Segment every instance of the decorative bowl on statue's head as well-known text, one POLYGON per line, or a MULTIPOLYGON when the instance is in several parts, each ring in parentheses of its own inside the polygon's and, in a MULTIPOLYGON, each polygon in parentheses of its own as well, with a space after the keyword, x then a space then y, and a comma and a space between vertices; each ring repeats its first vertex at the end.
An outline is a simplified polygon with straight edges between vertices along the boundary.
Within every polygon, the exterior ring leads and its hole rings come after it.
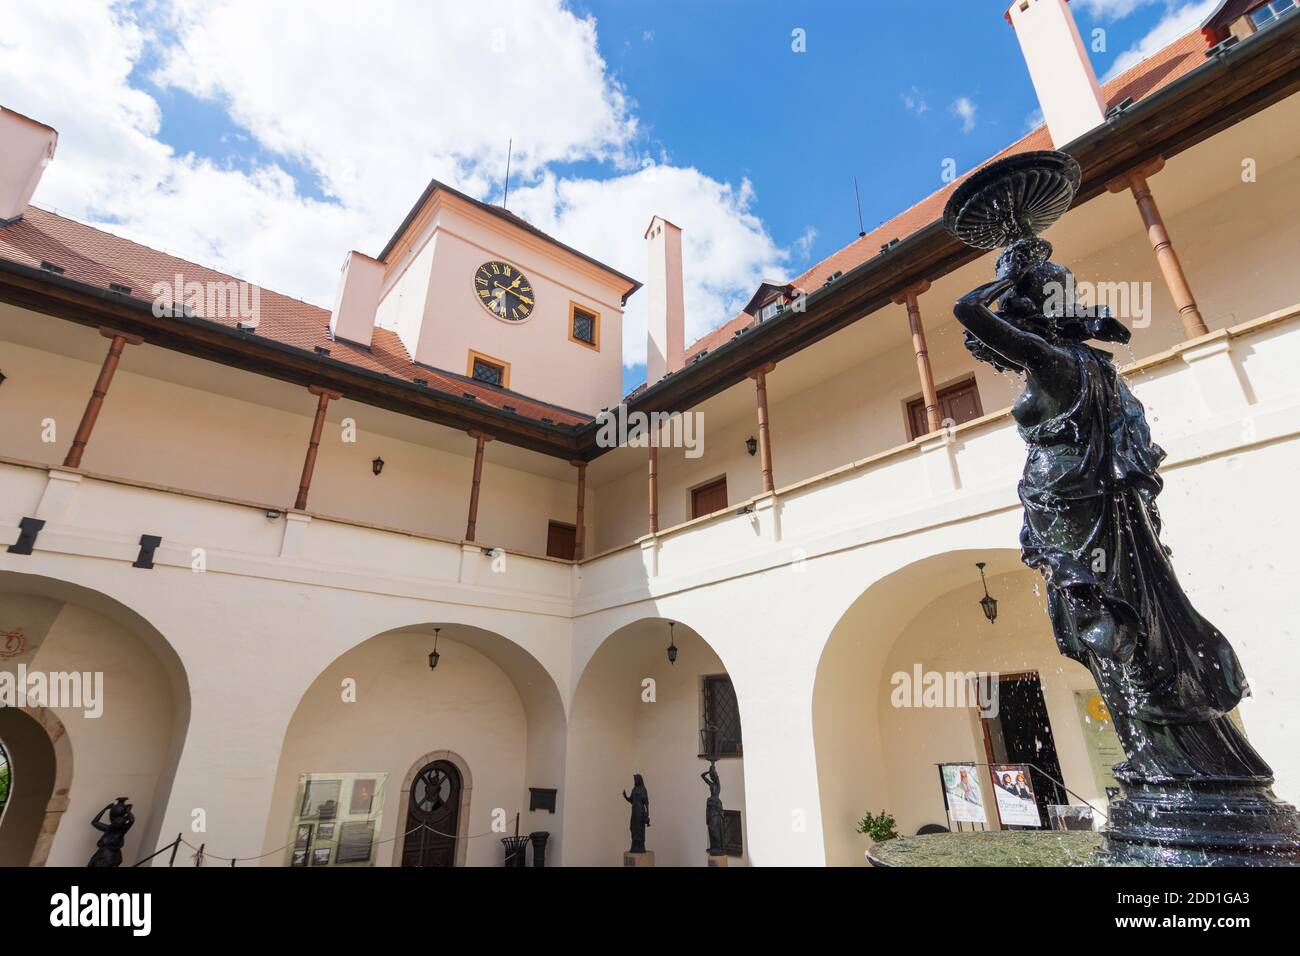
POLYGON ((1060 219, 1068 210, 1081 182, 1081 171, 1077 162, 1067 154, 1056 151, 1035 151, 1016 155, 992 163, 974 173, 957 188, 946 204, 943 221, 950 233, 966 244, 979 249, 993 249, 1036 236, 1060 219))

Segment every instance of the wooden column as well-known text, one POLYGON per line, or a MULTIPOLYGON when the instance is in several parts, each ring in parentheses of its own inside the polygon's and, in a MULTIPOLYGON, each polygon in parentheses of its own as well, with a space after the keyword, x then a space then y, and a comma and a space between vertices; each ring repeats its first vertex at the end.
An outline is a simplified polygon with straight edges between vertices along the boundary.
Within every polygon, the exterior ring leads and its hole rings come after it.
POLYGON ((99 414, 105 397, 119 363, 125 345, 138 345, 143 341, 139 336, 131 335, 107 328, 99 328, 100 334, 111 339, 110 346, 74 437, 72 445, 63 463, 64 467, 78 468, 99 414))
POLYGON ((658 480, 657 471, 658 449, 655 444, 651 444, 648 451, 648 514, 649 534, 653 535, 658 533, 658 480))
POLYGON ((923 281, 908 288, 893 301, 906 307, 908 321, 925 408, 927 425, 930 433, 938 432, 942 427, 941 411, 934 380, 918 301, 918 297, 930 288, 929 281, 923 281))
POLYGON ((750 372, 748 376, 755 380, 757 405, 759 454, 763 488, 766 493, 774 491, 772 453, 771 448, 766 381, 766 375, 774 369, 774 363, 767 364, 750 372))
POLYGON ((1133 194, 1164 280, 1179 312, 1186 338, 1191 339, 1207 334, 1208 330, 1201 315, 1189 283, 1146 178, 1163 170, 1164 159, 1158 158, 1107 184, 1113 194, 1129 189, 1133 194))
POLYGON ((296 510, 306 510, 309 492, 327 408, 330 401, 341 397, 341 393, 310 385, 307 390, 318 397, 318 402, 297 496, 294 506, 296 510))
POLYGON ((575 460, 570 462, 578 469, 574 557, 574 561, 581 561, 584 556, 585 530, 585 491, 587 462, 575 460))
POLYGON ((468 518, 465 540, 470 542, 475 541, 478 508, 485 444, 493 438, 480 432, 470 431, 469 436, 476 439, 476 444, 468 518))

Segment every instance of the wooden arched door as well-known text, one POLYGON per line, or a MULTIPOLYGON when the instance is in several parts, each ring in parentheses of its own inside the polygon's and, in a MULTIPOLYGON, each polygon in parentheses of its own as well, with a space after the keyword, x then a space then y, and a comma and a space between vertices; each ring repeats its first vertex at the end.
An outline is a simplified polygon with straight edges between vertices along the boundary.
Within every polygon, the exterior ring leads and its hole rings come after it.
POLYGON ((416 776, 410 789, 402 863, 403 867, 450 867, 455 865, 458 826, 463 782, 459 770, 450 762, 439 760, 426 765, 416 776))

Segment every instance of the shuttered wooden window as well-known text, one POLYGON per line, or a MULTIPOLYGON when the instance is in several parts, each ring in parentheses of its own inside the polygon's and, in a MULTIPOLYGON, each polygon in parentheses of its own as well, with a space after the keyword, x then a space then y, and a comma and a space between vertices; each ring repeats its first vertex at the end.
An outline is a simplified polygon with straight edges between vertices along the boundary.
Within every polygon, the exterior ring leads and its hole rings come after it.
POLYGON ((727 491, 726 476, 691 490, 691 518, 697 518, 727 508, 727 491))
MULTIPOLYGON (((983 414, 975 379, 972 377, 938 390, 938 398, 941 421, 959 425, 979 417, 983 414)), ((926 417, 924 398, 916 398, 907 404, 907 416, 909 432, 909 438, 914 439, 928 433, 929 429, 926 417)))

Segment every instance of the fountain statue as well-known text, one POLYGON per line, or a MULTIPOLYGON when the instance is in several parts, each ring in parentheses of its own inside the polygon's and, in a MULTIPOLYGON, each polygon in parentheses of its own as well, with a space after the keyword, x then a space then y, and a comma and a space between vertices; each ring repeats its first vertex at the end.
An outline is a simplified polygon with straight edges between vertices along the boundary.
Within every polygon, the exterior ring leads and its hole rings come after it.
POLYGON ((1022 374, 1025 384, 1011 411, 1029 453, 1018 491, 1023 505, 1022 560, 1045 578, 1050 620, 1060 652, 1090 668, 1128 758, 1114 769, 1123 792, 1111 802, 1103 852, 1114 862, 1162 865, 1300 865, 1300 817, 1272 794, 1272 772, 1228 715, 1249 690, 1243 670, 1226 637, 1196 611, 1176 578, 1169 551, 1160 541, 1161 521, 1155 500, 1163 485, 1157 469, 1165 454, 1152 440, 1143 407, 1118 373, 1110 354, 1089 341, 1128 343, 1129 331, 1103 308, 1084 308, 1072 300, 1072 274, 1051 260, 1052 246, 1037 236, 1067 211, 1082 180, 1079 165, 1063 152, 1024 153, 990 164, 963 182, 948 201, 944 220, 952 235, 978 249, 1005 248, 996 262, 996 278, 959 299, 953 311, 966 331, 966 346, 979 361, 1022 374))
POLYGON ((115 803, 105 806, 92 822, 92 827, 104 834, 98 841, 96 851, 88 863, 88 868, 118 868, 122 862, 122 849, 127 834, 135 822, 132 805, 127 802, 128 797, 118 797, 115 803), (109 820, 106 824, 101 820, 107 812, 109 820))

